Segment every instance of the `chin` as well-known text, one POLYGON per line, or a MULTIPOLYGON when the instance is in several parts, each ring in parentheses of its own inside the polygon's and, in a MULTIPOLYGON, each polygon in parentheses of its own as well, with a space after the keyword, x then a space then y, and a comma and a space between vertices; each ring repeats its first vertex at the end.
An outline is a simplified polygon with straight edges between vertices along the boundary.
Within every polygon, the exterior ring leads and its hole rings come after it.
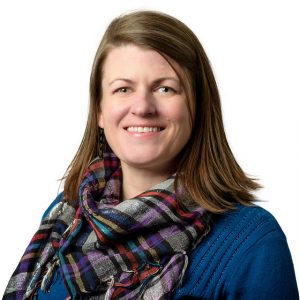
POLYGON ((159 163, 155 160, 148 159, 144 159, 138 158, 139 159, 131 160, 133 159, 123 161, 126 163, 126 164, 138 167, 150 167, 155 165, 159 165, 159 163))
POLYGON ((121 162, 125 163, 128 165, 129 165, 141 168, 144 167, 151 167, 156 165, 158 166, 162 163, 161 160, 161 156, 146 156, 145 153, 142 155, 136 155, 124 158, 125 159, 120 158, 121 162))

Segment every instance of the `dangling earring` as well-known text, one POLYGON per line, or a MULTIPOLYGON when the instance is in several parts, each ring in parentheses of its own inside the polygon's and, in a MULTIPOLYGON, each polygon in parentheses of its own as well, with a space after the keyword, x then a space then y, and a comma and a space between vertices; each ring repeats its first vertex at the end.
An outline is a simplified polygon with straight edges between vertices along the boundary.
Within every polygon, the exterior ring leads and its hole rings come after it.
POLYGON ((104 132, 103 128, 99 127, 98 134, 97 149, 98 147, 97 152, 98 152, 97 155, 100 159, 103 159, 104 143, 104 132))

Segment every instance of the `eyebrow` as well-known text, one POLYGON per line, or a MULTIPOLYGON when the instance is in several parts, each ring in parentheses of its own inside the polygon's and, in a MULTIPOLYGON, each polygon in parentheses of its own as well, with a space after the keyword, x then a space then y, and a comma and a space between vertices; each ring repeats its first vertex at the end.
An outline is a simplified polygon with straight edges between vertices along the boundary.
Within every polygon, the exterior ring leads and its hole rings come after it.
POLYGON ((124 81, 129 83, 133 83, 133 81, 129 79, 125 78, 117 78, 115 79, 110 82, 109 83, 108 85, 110 86, 111 85, 117 81, 124 81))
MULTIPOLYGON (((178 84, 180 84, 180 80, 174 77, 163 77, 156 79, 154 82, 154 84, 157 84, 164 81, 169 80, 176 82, 178 84)), ((116 82, 117 81, 124 81, 128 83, 133 83, 133 80, 126 78, 117 78, 113 80, 109 83, 109 86, 116 82)))

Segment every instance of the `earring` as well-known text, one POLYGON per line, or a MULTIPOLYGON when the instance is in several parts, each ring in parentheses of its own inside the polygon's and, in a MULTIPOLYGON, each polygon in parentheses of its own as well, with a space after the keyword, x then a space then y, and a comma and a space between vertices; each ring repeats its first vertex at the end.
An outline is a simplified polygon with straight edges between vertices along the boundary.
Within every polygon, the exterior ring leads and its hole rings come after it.
POLYGON ((104 132, 103 128, 99 127, 98 134, 97 149, 98 147, 97 152, 98 152, 97 155, 100 159, 103 159, 104 143, 104 132))

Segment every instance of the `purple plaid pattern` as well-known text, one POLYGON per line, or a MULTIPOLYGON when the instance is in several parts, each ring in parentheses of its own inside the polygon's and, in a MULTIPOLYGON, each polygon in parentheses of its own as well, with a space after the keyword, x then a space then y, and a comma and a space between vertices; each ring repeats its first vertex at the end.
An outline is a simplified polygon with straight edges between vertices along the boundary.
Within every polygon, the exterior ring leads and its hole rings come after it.
POLYGON ((72 299, 98 299, 100 295, 106 299, 169 299, 172 293, 179 285, 183 276, 188 263, 187 255, 200 241, 209 228, 206 223, 206 212, 198 206, 186 208, 178 204, 177 199, 179 195, 174 191, 174 176, 143 193, 131 199, 121 201, 121 192, 122 174, 119 161, 116 156, 107 152, 103 160, 96 159, 90 165, 82 180, 79 192, 79 206, 77 210, 62 200, 55 206, 44 219, 25 252, 17 268, 9 282, 3 299, 30 299, 38 288, 49 291, 54 270, 59 266, 65 284, 72 299))

